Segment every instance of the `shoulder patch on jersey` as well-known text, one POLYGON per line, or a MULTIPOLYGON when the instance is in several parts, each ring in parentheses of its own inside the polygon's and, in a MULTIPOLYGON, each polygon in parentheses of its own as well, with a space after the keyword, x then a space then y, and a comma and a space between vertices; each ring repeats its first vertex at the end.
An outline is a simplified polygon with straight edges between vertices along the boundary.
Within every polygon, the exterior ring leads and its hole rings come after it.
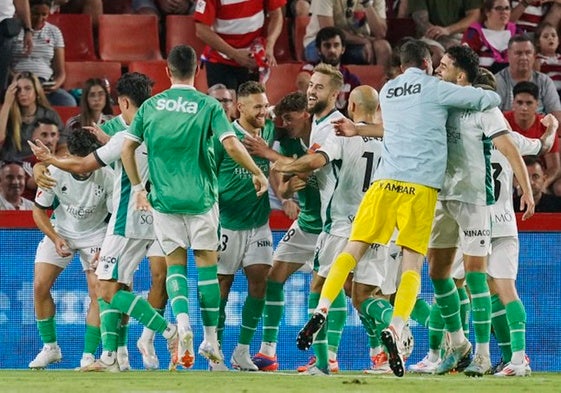
POLYGON ((195 12, 200 13, 204 13, 206 6, 206 1, 202 0, 198 0, 196 4, 195 12))

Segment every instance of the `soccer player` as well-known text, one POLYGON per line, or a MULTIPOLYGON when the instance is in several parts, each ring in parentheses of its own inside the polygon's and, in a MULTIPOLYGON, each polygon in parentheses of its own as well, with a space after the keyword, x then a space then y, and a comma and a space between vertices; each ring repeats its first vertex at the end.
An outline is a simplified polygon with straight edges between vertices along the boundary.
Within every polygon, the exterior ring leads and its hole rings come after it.
MULTIPOLYGON (((115 214, 111 217, 107 237, 101 252, 104 277, 97 271, 101 287, 119 288, 117 299, 130 296, 120 289, 130 287, 133 273, 143 258, 148 255, 152 266, 162 265, 163 252, 155 241, 151 214, 136 212, 132 207, 132 192, 129 180, 122 168, 120 155, 124 139, 124 131, 135 115, 140 105, 150 97, 152 82, 144 75, 137 73, 126 73, 117 82, 118 103, 122 114, 104 124, 105 131, 113 136, 107 144, 83 158, 73 157, 54 157, 44 145, 37 146, 30 144, 35 155, 44 162, 68 171, 80 172, 93 170, 114 163, 116 175, 113 189, 115 214), (105 268, 105 262, 119 259, 119 264, 108 264, 105 268), (105 256, 106 252, 114 255, 105 256)), ((102 310, 101 319, 103 352, 100 360, 92 364, 84 363, 83 371, 97 371, 101 370, 116 371, 123 368, 126 351, 123 328, 118 326, 121 320, 121 312, 101 298, 99 302, 102 310)), ((149 331, 144 330, 143 334, 137 344, 143 356, 143 363, 147 369, 159 368, 159 364, 153 348, 153 340, 154 330, 163 333, 169 340, 170 351, 174 351, 176 339, 175 326, 169 326, 162 317, 154 317, 153 310, 139 299, 139 307, 132 312, 146 312, 148 318, 143 320, 149 331)), ((162 315, 166 300, 166 295, 152 288, 148 299, 162 315)), ((143 146, 139 151, 139 164, 146 182, 148 175, 145 150, 143 146)), ((160 282, 165 281, 165 272, 163 278, 159 275, 152 281, 160 282)))
MULTIPOLYGON (((402 247, 402 276, 396 295, 392 320, 390 326, 382 332, 381 338, 388 351, 390 366, 396 376, 403 376, 404 370, 401 352, 402 332, 414 306, 420 286, 420 270, 426 253, 438 190, 442 186, 446 164, 446 133, 445 126, 449 107, 479 110, 499 105, 499 98, 496 94, 469 87, 461 87, 441 81, 431 76, 433 68, 429 48, 419 40, 411 40, 402 46, 400 52, 401 66, 404 73, 386 84, 380 94, 384 136, 382 157, 374 178, 374 183, 366 194, 357 212, 349 241, 343 253, 339 254, 327 278, 319 304, 311 319, 301 332, 305 335, 312 335, 320 328, 325 312, 337 295, 347 276, 372 243, 387 245, 396 227, 400 230, 395 244, 402 247)), ((342 121, 335 125, 339 134, 350 135, 358 133, 380 135, 382 126, 354 126, 348 122, 342 121)))
MULTIPOLYGON (((451 351, 438 367, 435 373, 442 374, 455 368, 460 360, 471 352, 471 345, 465 336, 460 315, 460 299, 450 272, 458 244, 460 244, 463 252, 467 286, 471 294, 476 347, 474 359, 464 371, 467 376, 482 376, 491 368, 489 348, 491 317, 491 306, 487 275, 487 255, 490 251, 491 229, 490 205, 494 203, 490 158, 491 143, 508 159, 523 190, 522 205, 526 210, 523 219, 531 217, 534 211, 534 203, 529 180, 522 158, 510 137, 504 117, 496 107, 485 111, 451 110, 446 126, 448 134, 448 157, 443 186, 439 193, 428 252, 429 272, 435 292, 436 303, 440 309, 451 340, 451 351)), ((465 46, 456 46, 448 49, 436 71, 442 80, 465 86, 470 86, 478 73, 478 56, 473 50, 465 46)))
MULTIPOLYGON (((229 156, 250 172, 259 197, 267 191, 268 181, 237 138, 223 109, 218 101, 194 89, 193 83, 197 67, 196 52, 190 46, 177 46, 171 50, 167 60, 167 73, 172 83, 171 88, 148 100, 142 105, 129 129, 122 153, 122 160, 133 189, 135 207, 140 213, 152 211, 156 236, 166 255, 168 295, 178 324, 179 342, 178 357, 183 365, 188 368, 194 363, 193 334, 189 320, 186 263, 188 246, 193 249, 198 275, 198 290, 204 330, 204 339, 197 351, 207 359, 216 362, 223 360, 219 349, 216 329, 218 322, 220 295, 217 273, 218 221, 218 203, 216 169, 212 137, 219 138, 229 156), (144 142, 147 150, 151 185, 148 195, 137 169, 135 151, 144 142)), ((132 305, 123 303, 125 309, 132 305)))
MULTIPOLYGON (((44 345, 42 350, 29 364, 29 368, 43 368, 62 359, 62 354, 56 340, 55 305, 50 291, 59 275, 73 258, 75 253, 79 253, 82 266, 86 276, 91 301, 87 312, 85 342, 91 341, 89 352, 85 352, 81 364, 88 358, 92 359, 99 343, 99 307, 95 291, 97 282, 94 272, 94 261, 99 251, 107 229, 106 219, 110 212, 113 187, 113 172, 109 167, 91 172, 69 173, 51 167, 52 176, 57 182, 57 186, 52 190, 38 189, 33 213, 34 221, 45 236, 37 247, 34 276, 34 303, 38 329, 44 345), (46 210, 54 208, 54 218, 51 222, 46 210)), ((71 154, 81 157, 87 156, 100 145, 95 136, 84 130, 78 130, 70 135, 68 141, 68 149, 71 154)))

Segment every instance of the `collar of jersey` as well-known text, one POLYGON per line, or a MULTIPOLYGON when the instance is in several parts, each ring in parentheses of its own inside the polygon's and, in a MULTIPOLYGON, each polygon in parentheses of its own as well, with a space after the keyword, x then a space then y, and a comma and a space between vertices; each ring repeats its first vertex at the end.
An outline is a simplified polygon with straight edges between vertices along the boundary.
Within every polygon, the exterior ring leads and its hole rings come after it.
POLYGON ((193 85, 181 84, 172 84, 171 86, 172 90, 173 88, 186 89, 195 90, 195 87, 193 85))
POLYGON ((333 108, 330 112, 321 118, 317 119, 318 118, 314 119, 314 121, 316 125, 322 122, 323 121, 335 112, 337 111, 337 108, 333 108))

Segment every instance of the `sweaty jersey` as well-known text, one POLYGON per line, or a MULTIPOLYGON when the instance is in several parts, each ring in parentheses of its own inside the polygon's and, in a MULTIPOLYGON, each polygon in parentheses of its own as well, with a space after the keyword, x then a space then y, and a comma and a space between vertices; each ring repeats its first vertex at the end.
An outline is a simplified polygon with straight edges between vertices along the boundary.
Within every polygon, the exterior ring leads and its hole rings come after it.
MULTIPOLYGON (((300 228, 305 232, 315 234, 321 233, 322 225, 320 210, 320 196, 316 177, 313 173, 307 178, 307 183, 305 188, 297 192, 301 210, 298 215, 297 221, 300 228)), ((290 138, 286 137, 279 140, 280 146, 280 153, 285 156, 290 157, 297 158, 307 154, 308 148, 300 138, 290 138)))
POLYGON ((438 200, 454 200, 477 205, 490 205, 494 203, 491 167, 491 158, 492 138, 509 132, 503 114, 497 107, 485 111, 457 110, 451 110, 446 124, 448 153, 447 164, 443 186, 438 195, 438 200))
POLYGON ((36 194, 35 202, 37 206, 45 209, 53 207, 52 223, 56 231, 65 239, 82 239, 86 237, 105 233, 107 226, 106 219, 111 210, 111 202, 113 186, 113 171, 109 168, 103 168, 93 171, 87 179, 79 180, 72 174, 49 165, 50 174, 56 181, 56 185, 50 190, 39 188, 36 194))
MULTIPOLYGON (((257 198, 252 173, 235 162, 226 152, 221 142, 215 139, 216 162, 218 173, 218 184, 220 219, 221 227, 232 230, 243 230, 259 228, 268 222, 271 209, 269 201, 268 192, 257 198)), ((261 131, 261 136, 271 147, 274 139, 274 123, 268 119, 261 131)), ((256 164, 267 177, 269 173, 269 160, 260 157, 252 156, 256 164)), ((232 124, 237 137, 242 141, 246 136, 246 132, 238 122, 234 120, 232 124)))
MULTIPOLYGON (((492 208, 492 238, 512 236, 518 236, 515 214, 512 197, 513 193, 513 171, 511 166, 505 156, 496 149, 493 149, 491 153, 491 160, 493 172, 492 174, 494 185, 494 196, 496 201, 492 208)), ((527 138, 516 132, 510 132, 509 135, 511 136, 521 155, 538 155, 541 149, 542 145, 540 140, 527 138)))
MULTIPOLYGON (((115 133, 107 144, 97 149, 94 153, 95 158, 103 167, 114 163, 113 204, 114 209, 108 227, 108 234, 117 235, 133 239, 155 239, 153 227, 153 220, 151 212, 136 210, 134 204, 134 193, 129 179, 123 167, 121 159, 121 152, 125 139, 125 131, 115 133)), ((135 154, 138 169, 142 184, 146 185, 148 178, 148 167, 146 147, 144 143, 137 148, 135 154)))
POLYGON ((207 212, 218 201, 217 189, 216 166, 214 156, 213 137, 217 137, 220 141, 227 137, 235 136, 230 123, 221 105, 217 100, 202 93, 187 85, 174 85, 169 89, 150 98, 141 105, 126 135, 139 143, 146 142, 151 185, 148 200, 153 208, 162 213, 195 215, 207 212))
POLYGON ((114 117, 100 125, 100 127, 107 135, 112 136, 119 132, 124 130, 128 128, 128 126, 125 121, 122 114, 114 117))
POLYGON ((318 151, 323 152, 328 158, 334 168, 333 172, 336 177, 336 184, 328 205, 323 230, 330 234, 346 238, 350 236, 352 223, 359 205, 365 193, 370 186, 377 166, 381 156, 382 146, 381 140, 376 138, 357 136, 349 138, 337 136, 333 133, 318 151))
MULTIPOLYGON (((341 113, 334 108, 328 115, 318 119, 316 115, 313 116, 311 129, 309 153, 313 153, 322 147, 330 135, 335 134, 335 132, 332 121, 344 117, 341 113)), ((321 215, 322 223, 325 223, 327 218, 327 208, 332 194, 335 187, 336 180, 331 163, 315 171, 314 173, 317 179, 321 203, 321 215)))
POLYGON ((471 109, 479 111, 498 106, 501 100, 496 93, 475 88, 458 86, 428 75, 422 69, 410 67, 401 75, 385 84, 380 93, 380 102, 384 127, 384 134, 382 158, 374 180, 385 179, 409 182, 439 189, 442 187, 447 157, 446 134, 445 126, 449 108, 471 109))

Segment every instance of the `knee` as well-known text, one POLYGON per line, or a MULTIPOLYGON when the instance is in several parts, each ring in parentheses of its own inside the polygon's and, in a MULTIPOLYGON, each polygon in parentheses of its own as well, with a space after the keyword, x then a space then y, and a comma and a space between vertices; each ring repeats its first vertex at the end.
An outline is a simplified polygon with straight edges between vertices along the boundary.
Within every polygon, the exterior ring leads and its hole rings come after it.
POLYGON ((36 299, 42 299, 46 298, 50 296, 50 286, 47 281, 40 279, 42 278, 36 278, 34 281, 34 288, 33 286, 35 300, 36 299))

